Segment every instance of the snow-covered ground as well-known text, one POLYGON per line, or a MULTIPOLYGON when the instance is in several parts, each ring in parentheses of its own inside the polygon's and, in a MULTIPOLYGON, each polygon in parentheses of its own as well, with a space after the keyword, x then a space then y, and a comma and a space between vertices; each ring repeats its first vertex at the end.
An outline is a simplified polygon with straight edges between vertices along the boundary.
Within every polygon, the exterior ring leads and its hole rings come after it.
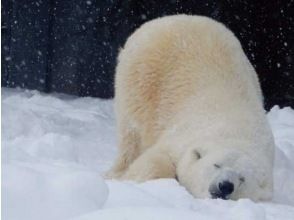
POLYGON ((260 220, 267 219, 294 220, 294 109, 274 107, 268 114, 268 118, 272 127, 276 142, 275 185, 274 198, 272 202, 262 203, 255 203, 247 199, 232 201, 205 199, 195 199, 181 186, 173 179, 159 179, 140 184, 136 184, 132 182, 104 181, 101 177, 111 164, 116 154, 115 125, 112 102, 91 98, 78 98, 62 95, 47 95, 37 92, 12 89, 2 89, 2 214, 3 220, 50 220, 73 219, 77 220, 132 219, 136 220, 141 219, 175 220, 216 219, 260 220))

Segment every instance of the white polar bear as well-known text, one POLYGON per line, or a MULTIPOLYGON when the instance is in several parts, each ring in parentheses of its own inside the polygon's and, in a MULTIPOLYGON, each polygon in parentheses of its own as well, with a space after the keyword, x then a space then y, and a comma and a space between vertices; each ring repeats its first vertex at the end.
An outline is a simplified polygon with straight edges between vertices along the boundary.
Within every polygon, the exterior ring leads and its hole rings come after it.
POLYGON ((265 200, 270 199, 272 194, 274 142, 263 108, 261 91, 256 73, 245 55, 239 42, 232 32, 223 25, 207 17, 197 16, 177 15, 156 19, 146 23, 131 35, 119 55, 115 81, 115 106, 118 124, 119 155, 114 165, 108 174, 112 178, 140 181, 158 178, 175 178, 196 197, 203 198, 220 198, 227 199, 250 198, 254 200, 265 200))

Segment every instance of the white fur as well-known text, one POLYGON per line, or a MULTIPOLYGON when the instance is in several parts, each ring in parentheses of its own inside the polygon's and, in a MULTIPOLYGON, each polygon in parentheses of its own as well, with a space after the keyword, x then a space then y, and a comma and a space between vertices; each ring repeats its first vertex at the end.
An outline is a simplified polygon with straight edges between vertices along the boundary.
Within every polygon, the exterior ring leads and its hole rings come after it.
POLYGON ((234 199, 245 197, 255 200, 261 200, 270 199, 272 192, 272 178, 274 144, 272 134, 266 119, 262 103, 262 96, 257 76, 252 66, 245 55, 237 38, 223 25, 209 18, 198 16, 176 15, 153 20, 144 24, 130 36, 120 53, 116 70, 115 89, 115 105, 118 124, 119 155, 114 166, 109 173, 110 177, 140 181, 144 181, 155 178, 178 177, 180 183, 186 187, 195 197, 210 197, 209 189, 220 181, 225 179, 234 183, 236 189, 229 198, 234 199), (202 155, 199 160, 198 154, 202 155))

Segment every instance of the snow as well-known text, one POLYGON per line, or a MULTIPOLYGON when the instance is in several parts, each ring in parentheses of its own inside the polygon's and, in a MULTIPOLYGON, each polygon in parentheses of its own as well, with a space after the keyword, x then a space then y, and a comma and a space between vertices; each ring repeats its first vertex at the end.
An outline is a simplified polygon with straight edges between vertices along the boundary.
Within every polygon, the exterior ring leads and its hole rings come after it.
POLYGON ((96 210, 104 204, 108 194, 108 189, 102 178, 96 173, 85 170, 80 171, 52 165, 46 168, 46 165, 36 163, 32 166, 31 164, 11 163, 2 167, 3 171, 2 175, 3 181, 2 185, 3 201, 3 219, 42 219, 46 220, 59 219, 65 219, 91 211, 96 210))
POLYGON ((122 182, 113 180, 106 180, 102 178, 103 174, 110 166, 116 156, 115 123, 113 111, 113 101, 90 98, 79 98, 58 94, 47 95, 34 91, 28 91, 2 88, 2 217, 6 220, 45 220, 49 219, 62 220, 68 219, 81 220, 108 219, 112 220, 121 219, 135 220, 164 219, 176 220, 181 219, 248 219, 252 220, 275 219, 294 219, 294 110, 290 108, 281 109, 276 105, 267 115, 274 134, 276 145, 276 156, 274 174, 275 179, 274 196, 273 201, 256 203, 247 199, 241 199, 237 201, 226 201, 218 199, 195 199, 176 181, 172 179, 164 179, 154 180, 139 184, 129 181, 122 182))

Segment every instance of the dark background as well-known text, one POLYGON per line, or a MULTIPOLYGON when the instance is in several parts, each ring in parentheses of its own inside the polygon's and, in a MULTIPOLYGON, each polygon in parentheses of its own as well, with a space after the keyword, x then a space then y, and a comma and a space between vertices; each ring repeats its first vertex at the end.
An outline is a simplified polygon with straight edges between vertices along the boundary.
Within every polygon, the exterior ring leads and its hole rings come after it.
POLYGON ((282 106, 294 106, 293 39, 294 0, 262 0, 248 1, 228 0, 224 1, 206 0, 182 1, 174 0, 147 1, 133 0, 8 0, 2 0, 2 86, 35 89, 45 92, 59 92, 82 96, 91 96, 105 98, 111 98, 114 94, 113 80, 118 48, 122 46, 127 38, 135 29, 148 20, 166 15, 184 13, 188 14, 205 15, 222 22, 232 30, 240 40, 245 52, 256 69, 260 79, 265 99, 265 108, 269 109, 276 104, 282 106))

